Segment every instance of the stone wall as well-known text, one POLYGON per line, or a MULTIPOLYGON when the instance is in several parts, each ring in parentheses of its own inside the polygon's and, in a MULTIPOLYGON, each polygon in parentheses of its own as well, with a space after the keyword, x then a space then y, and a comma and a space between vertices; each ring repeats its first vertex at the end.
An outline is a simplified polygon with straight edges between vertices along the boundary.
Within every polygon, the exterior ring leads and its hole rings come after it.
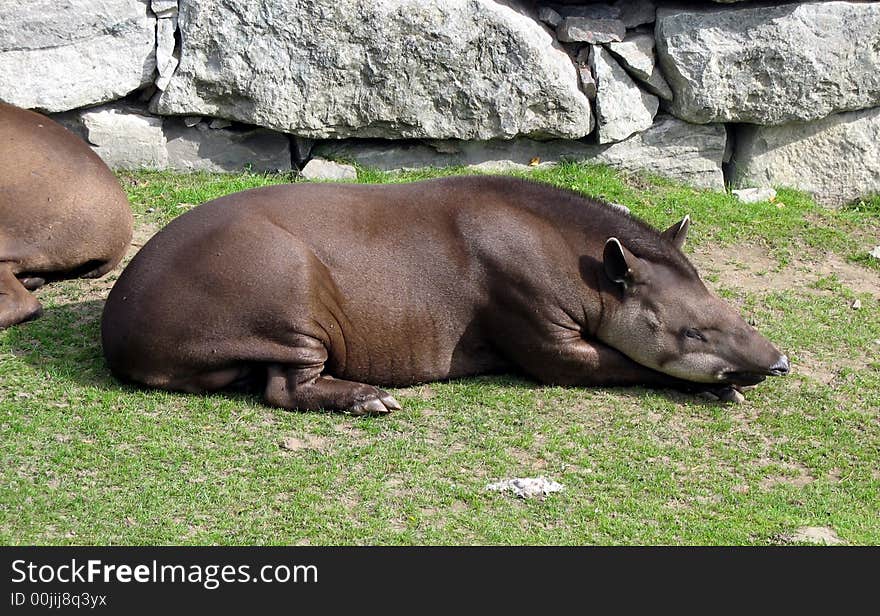
POLYGON ((700 187, 791 185, 811 192, 823 203, 836 206, 880 188, 880 2, 672 2, 648 0, 563 1, 469 0, 31 0, 0 5, 0 100, 50 113, 83 136, 112 167, 231 171, 246 168, 263 171, 299 169, 313 157, 342 158, 383 169, 454 165, 510 170, 574 158, 663 175, 700 187))

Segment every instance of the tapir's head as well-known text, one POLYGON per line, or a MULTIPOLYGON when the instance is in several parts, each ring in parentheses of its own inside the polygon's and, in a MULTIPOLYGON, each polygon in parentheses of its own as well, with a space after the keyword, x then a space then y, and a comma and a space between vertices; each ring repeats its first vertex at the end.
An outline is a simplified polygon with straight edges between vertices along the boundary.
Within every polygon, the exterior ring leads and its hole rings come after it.
POLYGON ((687 217, 661 234, 659 250, 628 249, 625 240, 609 237, 604 248, 604 272, 616 290, 616 301, 610 303, 597 333, 601 339, 641 364, 666 374, 693 382, 747 385, 756 384, 767 377, 788 374, 788 359, 752 327, 733 309, 706 288, 693 267, 680 251, 686 237, 689 221, 687 217))

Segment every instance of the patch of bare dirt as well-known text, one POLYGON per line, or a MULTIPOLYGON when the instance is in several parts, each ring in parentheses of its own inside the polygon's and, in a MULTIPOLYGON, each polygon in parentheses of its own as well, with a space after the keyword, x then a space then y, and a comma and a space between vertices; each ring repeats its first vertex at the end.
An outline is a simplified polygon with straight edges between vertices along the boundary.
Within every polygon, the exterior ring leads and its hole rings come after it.
POLYGON ((825 385, 831 385, 837 380, 842 372, 846 370, 852 370, 856 371, 865 369, 871 362, 871 355, 855 355, 847 357, 841 356, 836 357, 830 362, 819 358, 809 351, 800 351, 797 363, 793 365, 793 372, 800 375, 806 376, 825 385))
POLYGON ((516 461, 519 469, 517 472, 526 474, 538 471, 544 471, 548 466, 547 460, 539 454, 519 448, 512 448, 507 451, 516 461))
POLYGON ((697 247, 691 256, 693 263, 704 274, 719 276, 719 281, 708 285, 716 287, 730 287, 753 292, 779 291, 797 289, 808 290, 812 293, 825 293, 819 289, 811 288, 811 284, 819 280, 833 275, 845 286, 855 293, 868 293, 880 300, 880 274, 873 270, 846 262, 833 253, 806 252, 780 269, 777 260, 771 256, 766 248, 750 244, 743 244, 732 247, 710 245, 697 247))
POLYGON ((436 396, 436 391, 428 384, 424 384, 420 385, 398 389, 396 393, 406 397, 417 397, 423 400, 430 400, 436 396))
MULTIPOLYGON (((333 426, 334 431, 341 435, 345 439, 346 443, 351 444, 360 445, 373 442, 373 440, 367 433, 367 432, 347 421, 343 423, 339 423, 333 426)), ((340 416, 344 420, 348 420, 344 416, 340 416)))
POLYGON ((296 452, 296 451, 309 450, 321 452, 325 452, 329 446, 328 440, 324 437, 308 434, 301 437, 290 436, 285 438, 280 442, 279 446, 284 450, 296 452))
MULTIPOLYGON (((784 463, 783 468, 789 473, 769 475, 763 478, 760 483, 760 487, 766 490, 771 489, 780 485, 786 485, 798 488, 801 488, 812 483, 816 479, 810 475, 808 468, 798 463, 784 463)), ((758 463, 763 466, 769 466, 772 462, 766 459, 762 459, 758 463)))

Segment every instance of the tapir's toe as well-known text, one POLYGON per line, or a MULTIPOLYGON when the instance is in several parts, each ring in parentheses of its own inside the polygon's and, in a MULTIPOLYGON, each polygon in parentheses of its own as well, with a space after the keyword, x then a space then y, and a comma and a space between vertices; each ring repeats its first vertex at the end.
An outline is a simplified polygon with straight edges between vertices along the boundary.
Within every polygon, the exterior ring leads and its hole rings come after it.
POLYGON ((361 415, 383 415, 392 412, 380 398, 372 398, 371 399, 357 403, 350 408, 349 411, 352 415, 360 416, 361 415))
POLYGON ((744 395, 740 391, 733 387, 729 387, 719 392, 719 401, 738 404, 743 403, 745 399, 744 395))
POLYGON ((701 392, 698 395, 703 398, 712 401, 727 403, 739 404, 744 402, 745 398, 742 392, 734 386, 728 386, 715 389, 708 389, 701 392))
POLYGON ((395 410, 399 410, 402 408, 399 402, 393 397, 389 394, 386 394, 380 398, 382 402, 388 409, 395 410))

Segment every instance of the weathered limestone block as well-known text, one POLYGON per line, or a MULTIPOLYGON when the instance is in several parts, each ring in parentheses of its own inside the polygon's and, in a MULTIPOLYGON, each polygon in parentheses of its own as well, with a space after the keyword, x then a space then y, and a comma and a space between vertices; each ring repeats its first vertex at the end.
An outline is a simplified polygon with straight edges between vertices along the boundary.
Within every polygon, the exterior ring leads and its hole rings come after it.
POLYGON ((556 32, 558 40, 564 42, 584 42, 594 44, 616 41, 621 41, 625 35, 626 29, 622 21, 615 19, 594 19, 582 17, 566 17, 557 28, 556 32))
POLYGON ((207 121, 200 121, 188 126, 184 118, 165 118, 151 115, 145 110, 127 102, 121 102, 108 105, 65 113, 58 120, 82 136, 112 169, 154 169, 161 170, 230 172, 248 169, 260 172, 287 171, 291 169, 291 154, 289 137, 263 128, 237 126, 212 129, 207 121))
POLYGON ((742 186, 790 186, 809 192, 823 205, 838 206, 865 195, 880 192, 880 107, 871 109, 836 114, 810 123, 795 123, 766 127, 746 125, 738 128, 735 139, 735 184, 742 186))
POLYGON ((533 18, 493 0, 237 0, 235 6, 220 0, 188 0, 180 4, 179 31, 182 40, 180 65, 153 107, 161 114, 221 116, 310 138, 347 137, 486 139, 519 135, 581 137, 592 131, 590 103, 579 89, 576 70, 567 54, 555 45, 551 34, 533 18))
POLYGON ((671 110, 677 117, 693 122, 742 122, 766 125, 815 120, 836 112, 880 106, 880 2, 807 2, 770 5, 759 3, 742 6, 701 9, 662 8, 657 10, 656 37, 659 62, 674 94, 671 110))
POLYGON ((191 128, 176 119, 165 119, 165 135, 167 140, 168 168, 181 171, 235 172, 245 170, 264 172, 289 171, 291 167, 290 139, 285 135, 264 128, 244 127, 213 129, 205 121, 191 128))
POLYGON ((175 32, 177 28, 178 19, 175 12, 174 16, 162 17, 157 20, 156 36, 157 40, 156 59, 158 75, 155 86, 160 90, 165 90, 179 62, 179 53, 176 47, 175 32))
POLYGON ((163 119, 148 115, 138 108, 123 104, 114 104, 80 111, 80 116, 86 140, 91 144, 94 151, 113 169, 164 169, 168 167, 167 141, 163 129, 163 119))
POLYGON ((0 100, 22 107, 48 112, 58 112, 114 100, 152 82, 155 65, 156 20, 149 11, 147 0, 28 0, 24 2, 0 1, 0 100))
POLYGON ((607 49, 621 62, 622 66, 650 92, 665 100, 669 101, 673 99, 673 94, 669 86, 656 63, 654 38, 651 34, 637 33, 627 34, 623 41, 606 44, 607 49))
POLYGON ((301 172, 302 177, 312 180, 347 181, 357 179, 357 172, 354 166, 318 158, 313 158, 304 166, 301 172))
POLYGON ((623 140, 635 133, 646 129, 651 126, 659 107, 659 101, 657 97, 642 90, 616 61, 607 50, 600 46, 593 46, 590 58, 591 67, 597 84, 596 106, 597 124, 597 139, 600 144, 609 143, 623 140))

